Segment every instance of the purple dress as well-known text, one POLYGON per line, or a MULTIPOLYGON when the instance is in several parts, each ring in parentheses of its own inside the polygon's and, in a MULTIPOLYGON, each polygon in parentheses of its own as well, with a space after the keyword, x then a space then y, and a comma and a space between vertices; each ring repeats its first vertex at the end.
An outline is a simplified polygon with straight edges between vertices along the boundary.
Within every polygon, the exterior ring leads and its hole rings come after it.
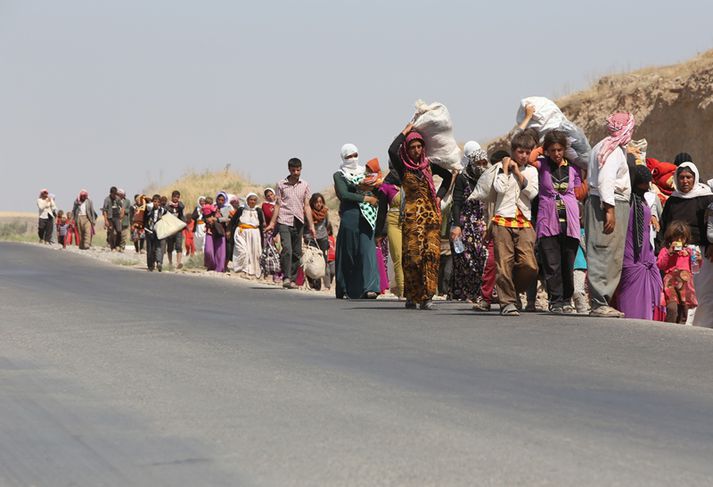
POLYGON ((651 209, 644 203, 644 216, 643 243, 639 258, 635 260, 634 243, 634 216, 635 210, 632 204, 626 239, 622 272, 617 295, 618 309, 625 314, 625 318, 652 320, 654 307, 659 304, 663 284, 660 273, 656 264, 656 257, 650 242, 650 225, 651 209))

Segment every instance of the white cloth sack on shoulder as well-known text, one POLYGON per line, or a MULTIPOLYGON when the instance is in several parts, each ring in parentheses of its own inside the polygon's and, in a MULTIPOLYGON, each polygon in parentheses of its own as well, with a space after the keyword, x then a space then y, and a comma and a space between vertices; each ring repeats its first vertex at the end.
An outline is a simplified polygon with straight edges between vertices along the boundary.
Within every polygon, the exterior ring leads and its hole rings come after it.
POLYGON ((451 171, 462 171, 461 161, 462 153, 453 135, 453 126, 448 109, 442 103, 433 103, 429 105, 419 99, 416 103, 416 112, 414 116, 414 128, 423 136, 426 147, 426 154, 431 162, 451 171))
POLYGON ((317 247, 307 244, 309 245, 303 245, 301 261, 304 270, 305 276, 314 279, 322 279, 325 274, 325 261, 323 251, 317 247))
POLYGON ((545 97, 532 96, 522 99, 516 117, 517 126, 524 121, 526 112, 525 106, 529 104, 535 106, 535 111, 527 128, 534 128, 539 133, 541 143, 546 134, 553 130, 563 131, 567 135, 569 146, 564 156, 581 168, 587 169, 591 147, 585 133, 576 125, 567 119, 555 102, 545 97))
POLYGON ((156 236, 160 239, 171 237, 181 231, 186 227, 186 223, 170 213, 165 213, 156 224, 155 227, 156 236))

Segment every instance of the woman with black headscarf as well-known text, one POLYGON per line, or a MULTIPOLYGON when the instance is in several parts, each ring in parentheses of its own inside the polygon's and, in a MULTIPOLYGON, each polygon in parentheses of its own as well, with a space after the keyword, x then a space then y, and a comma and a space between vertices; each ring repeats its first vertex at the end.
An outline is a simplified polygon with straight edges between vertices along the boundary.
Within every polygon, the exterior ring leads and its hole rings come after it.
POLYGON ((654 308, 659 304, 662 287, 662 280, 656 262, 656 258, 650 238, 651 210, 644 197, 649 188, 652 177, 651 173, 646 166, 638 165, 633 169, 633 178, 630 215, 625 244, 622 272, 616 297, 617 307, 628 318, 652 320, 654 308))

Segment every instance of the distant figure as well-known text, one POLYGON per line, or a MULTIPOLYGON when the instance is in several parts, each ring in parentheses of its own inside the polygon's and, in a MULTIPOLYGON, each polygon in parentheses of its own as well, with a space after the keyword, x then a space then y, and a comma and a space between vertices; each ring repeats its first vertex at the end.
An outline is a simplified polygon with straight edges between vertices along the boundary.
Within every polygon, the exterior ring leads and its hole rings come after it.
POLYGON ((86 250, 91 247, 92 238, 94 231, 94 227, 96 222, 97 214, 94 208, 92 200, 89 198, 87 190, 82 189, 74 203, 72 212, 77 225, 79 236, 79 249, 86 250))
POLYGON ((104 200, 102 207, 102 211, 106 232, 107 244, 112 251, 116 251, 119 245, 121 234, 121 221, 123 217, 122 213, 123 209, 120 198, 118 194, 118 188, 112 186, 108 195, 104 200))
POLYGON ((39 214, 38 225, 38 235, 40 243, 49 244, 52 238, 52 234, 54 230, 54 222, 57 208, 53 198, 51 198, 47 189, 41 189, 37 202, 39 214))
POLYGON ((163 255, 163 240, 158 238, 156 234, 155 226, 167 212, 165 208, 161 203, 161 196, 155 193, 152 198, 152 205, 146 212, 144 216, 144 224, 146 239, 147 263, 147 267, 149 271, 153 271, 155 267, 160 272, 162 271, 163 255))

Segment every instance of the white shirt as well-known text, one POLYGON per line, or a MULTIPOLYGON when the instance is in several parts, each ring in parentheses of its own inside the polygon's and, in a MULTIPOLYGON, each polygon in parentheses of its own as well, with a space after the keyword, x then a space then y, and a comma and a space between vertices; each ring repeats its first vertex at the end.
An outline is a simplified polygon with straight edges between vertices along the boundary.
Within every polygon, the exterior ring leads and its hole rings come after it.
MULTIPOLYGON (((519 208, 523 215, 527 220, 531 220, 531 201, 538 194, 539 188, 539 181, 538 172, 536 168, 528 164, 525 168, 520 170, 526 181, 526 186, 521 189, 517 179, 513 175, 511 170, 506 177, 499 167, 493 183, 493 187, 497 194, 495 205, 494 215, 509 218, 516 218, 516 208, 519 208)), ((503 166, 499 162, 498 165, 503 166)))
POLYGON ((78 216, 85 216, 87 215, 86 208, 86 200, 79 205, 78 210, 78 216))
POLYGON ((615 149, 607 158, 603 167, 599 168, 598 156, 604 141, 600 141, 591 151, 589 163, 589 193, 599 197, 602 202, 615 207, 615 201, 625 202, 629 202, 631 194, 631 185, 626 155, 623 149, 615 149))

